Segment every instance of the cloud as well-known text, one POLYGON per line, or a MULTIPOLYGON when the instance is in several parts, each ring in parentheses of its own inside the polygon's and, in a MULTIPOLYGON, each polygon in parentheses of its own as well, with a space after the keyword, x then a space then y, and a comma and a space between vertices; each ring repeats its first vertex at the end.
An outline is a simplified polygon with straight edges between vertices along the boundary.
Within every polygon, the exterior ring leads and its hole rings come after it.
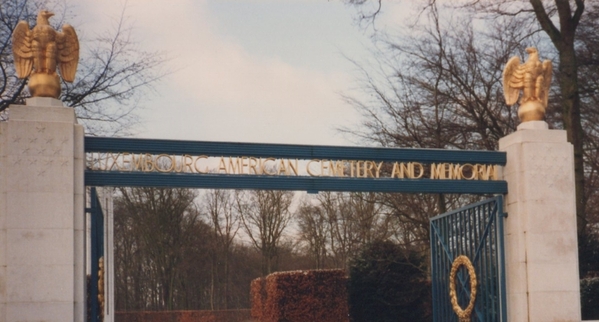
MULTIPOLYGON (((335 137, 334 127, 350 114, 336 92, 349 87, 350 76, 341 71, 325 72, 304 67, 293 66, 275 53, 267 56, 254 54, 248 51, 234 37, 223 32, 218 19, 209 9, 206 1, 179 0, 175 1, 153 0, 128 0, 126 13, 135 21, 135 31, 143 46, 152 50, 166 51, 170 59, 169 66, 174 72, 161 83, 159 98, 148 104, 147 118, 150 125, 148 134, 183 136, 177 138, 235 141, 260 141, 264 142, 341 144, 341 137, 335 137), (163 106, 172 101, 172 106, 163 106)), ((121 8, 111 0, 84 0, 90 4, 86 9, 102 17, 119 15, 121 8)))

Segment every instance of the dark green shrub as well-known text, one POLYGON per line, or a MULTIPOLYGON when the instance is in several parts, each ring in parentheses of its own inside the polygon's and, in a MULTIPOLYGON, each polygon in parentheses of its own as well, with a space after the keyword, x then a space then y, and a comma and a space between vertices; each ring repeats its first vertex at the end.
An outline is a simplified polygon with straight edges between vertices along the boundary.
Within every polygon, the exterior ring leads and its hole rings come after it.
POLYGON ((599 320, 599 276, 594 278, 586 278, 582 279, 580 284, 581 300, 582 316, 582 320, 599 320))
POLYGON ((599 232, 590 230, 583 234, 578 234, 579 267, 579 272, 581 278, 596 276, 599 274, 599 232))
POLYGON ((379 241, 365 246, 358 256, 350 262, 348 287, 349 305, 351 321, 356 322, 366 322, 407 321, 414 322, 431 320, 430 314, 431 292, 430 284, 426 280, 426 273, 424 269, 424 257, 415 252, 403 250, 400 246, 388 241, 379 241))

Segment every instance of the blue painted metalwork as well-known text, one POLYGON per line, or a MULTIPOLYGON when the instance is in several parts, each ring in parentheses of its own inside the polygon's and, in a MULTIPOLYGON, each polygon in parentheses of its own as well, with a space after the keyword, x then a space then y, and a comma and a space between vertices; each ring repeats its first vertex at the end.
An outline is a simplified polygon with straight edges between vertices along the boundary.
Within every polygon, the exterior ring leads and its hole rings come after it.
MULTIPOLYGON (((478 283, 475 306, 471 321, 500 322, 507 321, 503 232, 503 218, 508 217, 503 211, 503 196, 499 196, 432 218, 430 222, 431 246, 431 255, 432 261, 431 270, 433 290, 433 321, 438 322, 460 321, 452 308, 449 295, 449 277, 453 261, 460 255, 466 255, 470 260, 475 268, 478 283)), ((465 309, 470 300, 470 286, 468 272, 463 267, 458 270, 456 285, 457 298, 461 308, 465 309)))
MULTIPOLYGON (((433 180, 428 179, 352 178, 326 177, 233 175, 214 174, 131 172, 101 171, 86 170, 84 183, 88 186, 143 186, 234 189, 297 190, 313 192, 328 191, 439 193, 507 194, 507 183, 503 181, 433 180)), ((371 148, 365 147, 320 146, 190 141, 189 141, 85 137, 85 152, 116 153, 121 152, 180 155, 184 154, 231 157, 259 157, 313 159, 386 161, 387 162, 456 163, 487 164, 506 165, 506 152, 426 149, 371 148)))
POLYGON ((85 186, 128 186, 133 187, 142 186, 200 188, 231 189, 291 190, 315 192, 322 191, 388 192, 427 193, 457 193, 484 194, 507 193, 507 183, 503 181, 445 180, 417 179, 419 180, 382 178, 377 179, 367 178, 310 177, 304 176, 269 176, 212 174, 176 173, 119 172, 113 171, 85 171, 85 186))
POLYGON ((88 312, 91 322, 99 322, 100 320, 101 308, 98 299, 99 261, 104 253, 104 217, 101 205, 98 198, 96 188, 92 187, 90 193, 90 208, 86 209, 86 212, 90 213, 91 221, 91 244, 90 248, 91 258, 91 272, 89 284, 89 288, 87 290, 89 307, 88 312))
POLYGON ((458 150, 367 147, 322 146, 275 144, 240 143, 224 142, 188 141, 147 139, 95 137, 84 137, 85 152, 125 152, 134 153, 206 155, 211 156, 292 158, 305 159, 358 160, 399 162, 410 161, 425 163, 443 162, 448 163, 472 163, 506 165, 506 153, 498 151, 480 151, 458 150))

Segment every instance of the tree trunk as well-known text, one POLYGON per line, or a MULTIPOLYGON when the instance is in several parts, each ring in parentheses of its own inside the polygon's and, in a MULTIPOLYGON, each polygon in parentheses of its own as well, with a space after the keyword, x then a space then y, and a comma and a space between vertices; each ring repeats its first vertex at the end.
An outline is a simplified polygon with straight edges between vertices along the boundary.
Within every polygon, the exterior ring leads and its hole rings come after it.
POLYGON ((224 285, 224 310, 228 309, 229 283, 229 249, 228 245, 226 250, 225 250, 224 271, 225 276, 224 285))
POLYGON ((540 25, 552 41, 559 54, 559 82, 562 98, 563 122, 567 132, 568 140, 573 146, 574 152, 575 185, 576 195, 577 228, 579 234, 584 232, 587 223, 585 211, 586 201, 584 187, 584 180, 583 139, 584 135, 581 122, 580 107, 581 103, 578 82, 578 68, 574 43, 576 31, 581 16, 584 11, 584 1, 576 1, 574 11, 572 10, 569 0, 555 0, 557 15, 559 19, 559 30, 554 24, 547 12, 541 0, 529 0, 540 25))
POLYGON ((438 200, 437 198, 438 204, 438 208, 439 214, 443 214, 443 213, 447 212, 447 210, 445 198, 444 194, 438 194, 438 200))
POLYGON ((573 145, 574 151, 574 162, 575 178, 576 200, 577 224, 578 232, 582 233, 586 226, 585 206, 586 204, 584 188, 584 183, 585 179, 584 175, 583 144, 583 131, 581 122, 580 107, 581 104, 580 99, 578 81, 576 57, 573 44, 560 50, 559 77, 559 81, 562 94, 562 108, 565 110, 563 116, 569 142, 573 145))

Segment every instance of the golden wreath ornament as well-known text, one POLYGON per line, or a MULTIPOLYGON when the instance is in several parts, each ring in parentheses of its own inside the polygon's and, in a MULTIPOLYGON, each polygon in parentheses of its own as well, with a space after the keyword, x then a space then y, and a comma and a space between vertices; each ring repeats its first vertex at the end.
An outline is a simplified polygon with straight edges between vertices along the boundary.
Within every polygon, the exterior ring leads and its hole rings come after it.
POLYGON ((477 282, 475 269, 468 257, 460 254, 453 262, 450 274, 450 280, 449 284, 450 290, 449 294, 452 306, 460 321, 461 322, 467 322, 471 321, 471 315, 474 307, 477 289, 477 282), (458 303, 456 288, 456 277, 458 269, 463 265, 468 271, 470 282, 470 301, 467 307, 463 310, 458 303))

